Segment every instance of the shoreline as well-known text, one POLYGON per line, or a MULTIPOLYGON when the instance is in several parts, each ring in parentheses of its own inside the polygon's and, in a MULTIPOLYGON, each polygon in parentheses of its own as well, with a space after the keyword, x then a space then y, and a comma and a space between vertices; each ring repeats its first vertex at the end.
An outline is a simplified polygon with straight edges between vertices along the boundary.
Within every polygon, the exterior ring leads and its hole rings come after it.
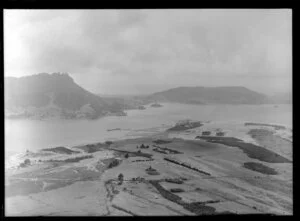
MULTIPOLYGON (((194 127, 185 130, 173 131, 171 130, 174 126, 169 125, 170 129, 165 126, 167 125, 148 128, 138 129, 128 129, 117 128, 123 131, 130 131, 121 138, 116 138, 106 139, 106 141, 121 142, 125 142, 131 140, 135 140, 140 138, 149 137, 158 137, 163 136, 163 137, 167 136, 169 138, 178 138, 190 140, 194 140, 198 132, 197 129, 199 129, 203 131, 206 126, 212 125, 216 125, 214 129, 209 130, 215 130, 224 125, 243 125, 247 128, 249 128, 249 137, 254 138, 251 134, 252 129, 256 127, 261 130, 265 130, 269 131, 270 128, 274 128, 277 126, 283 126, 286 128, 281 128, 285 131, 290 130, 292 137, 292 130, 288 126, 283 124, 265 123, 258 123, 246 121, 242 121, 237 123, 236 122, 232 123, 231 121, 208 121, 204 122, 198 121, 202 124, 194 128, 194 127), (152 129, 165 129, 164 131, 158 132, 153 132, 152 129), (187 131, 193 130, 191 137, 184 136, 191 134, 188 132, 186 135, 186 130, 187 131), (133 132, 134 134, 130 136, 130 132, 133 132), (180 134, 182 136, 176 136, 180 134), (196 129, 194 132, 193 129, 196 129)), ((104 144, 103 138, 102 140, 88 141, 82 142, 78 142, 71 145, 62 145, 72 149, 76 148, 80 146, 92 145, 103 142, 104 144)), ((257 139, 248 140, 250 139, 245 139, 245 137, 237 136, 233 134, 234 137, 241 139, 245 142, 249 142, 258 145, 264 145, 263 142, 259 143, 257 139)), ((280 138, 285 140, 288 142, 293 143, 292 138, 288 138, 279 133, 280 130, 276 129, 272 132, 280 138)), ((8 158, 14 157, 16 155, 21 155, 26 151, 9 151, 12 153, 6 153, 7 151, 5 149, 5 157, 8 156, 8 158)), ((47 147, 35 150, 32 152, 38 152, 47 147)), ((228 133, 224 136, 228 137, 228 133)), ((10 160, 6 159, 5 161, 10 160)))

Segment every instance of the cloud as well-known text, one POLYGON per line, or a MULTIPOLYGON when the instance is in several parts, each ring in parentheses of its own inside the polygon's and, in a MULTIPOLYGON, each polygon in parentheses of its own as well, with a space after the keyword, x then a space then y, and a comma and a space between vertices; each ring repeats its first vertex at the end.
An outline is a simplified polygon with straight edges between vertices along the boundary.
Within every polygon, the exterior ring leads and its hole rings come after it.
POLYGON ((271 84, 272 79, 286 79, 282 82, 291 82, 291 50, 292 46, 291 35, 291 10, 279 9, 249 10, 228 10, 191 9, 189 10, 4 10, 4 19, 5 75, 19 76, 43 72, 69 72, 76 80, 80 84, 93 91, 101 93, 123 93, 138 92, 136 85, 149 85, 142 87, 149 92, 156 91, 162 85, 168 85, 172 86, 198 84, 204 86, 213 84, 246 85, 253 89, 262 90, 289 90, 290 84, 281 85, 275 82, 276 88, 266 87, 256 81, 260 75, 265 84, 271 84))

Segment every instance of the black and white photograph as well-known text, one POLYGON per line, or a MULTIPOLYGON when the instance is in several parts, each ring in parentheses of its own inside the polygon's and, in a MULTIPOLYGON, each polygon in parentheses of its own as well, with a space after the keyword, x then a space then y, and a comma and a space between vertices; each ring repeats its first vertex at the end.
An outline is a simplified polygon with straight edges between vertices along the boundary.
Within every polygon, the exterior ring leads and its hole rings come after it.
POLYGON ((270 215, 293 215, 293 142, 292 59, 292 9, 285 8, 241 9, 67 9, 3 9, 4 106, 4 217, 44 216, 48 217, 163 216, 270 215))

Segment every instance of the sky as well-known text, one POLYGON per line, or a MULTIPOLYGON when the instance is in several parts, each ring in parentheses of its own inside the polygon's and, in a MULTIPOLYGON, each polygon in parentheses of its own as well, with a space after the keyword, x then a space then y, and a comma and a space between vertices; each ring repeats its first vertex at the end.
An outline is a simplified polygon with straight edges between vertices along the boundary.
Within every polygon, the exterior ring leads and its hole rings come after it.
POLYGON ((138 10, 4 10, 4 68, 5 76, 18 77, 40 73, 67 72, 79 85, 92 92, 100 94, 146 94, 181 86, 243 86, 256 91, 268 94, 291 92, 292 74, 292 11, 288 9, 175 9, 138 10))

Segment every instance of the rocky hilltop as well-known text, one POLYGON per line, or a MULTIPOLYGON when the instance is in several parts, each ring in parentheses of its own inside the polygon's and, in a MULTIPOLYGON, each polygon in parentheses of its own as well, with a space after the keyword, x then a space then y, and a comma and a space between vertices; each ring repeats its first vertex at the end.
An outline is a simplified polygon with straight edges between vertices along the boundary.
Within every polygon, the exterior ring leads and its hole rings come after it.
POLYGON ((53 117, 66 118, 91 118, 91 119, 108 114, 124 114, 120 105, 115 102, 106 101, 106 100, 88 91, 76 84, 72 78, 68 74, 62 73, 54 73, 52 74, 43 73, 19 78, 11 77, 5 77, 5 113, 6 117, 22 117, 45 118, 53 117))

